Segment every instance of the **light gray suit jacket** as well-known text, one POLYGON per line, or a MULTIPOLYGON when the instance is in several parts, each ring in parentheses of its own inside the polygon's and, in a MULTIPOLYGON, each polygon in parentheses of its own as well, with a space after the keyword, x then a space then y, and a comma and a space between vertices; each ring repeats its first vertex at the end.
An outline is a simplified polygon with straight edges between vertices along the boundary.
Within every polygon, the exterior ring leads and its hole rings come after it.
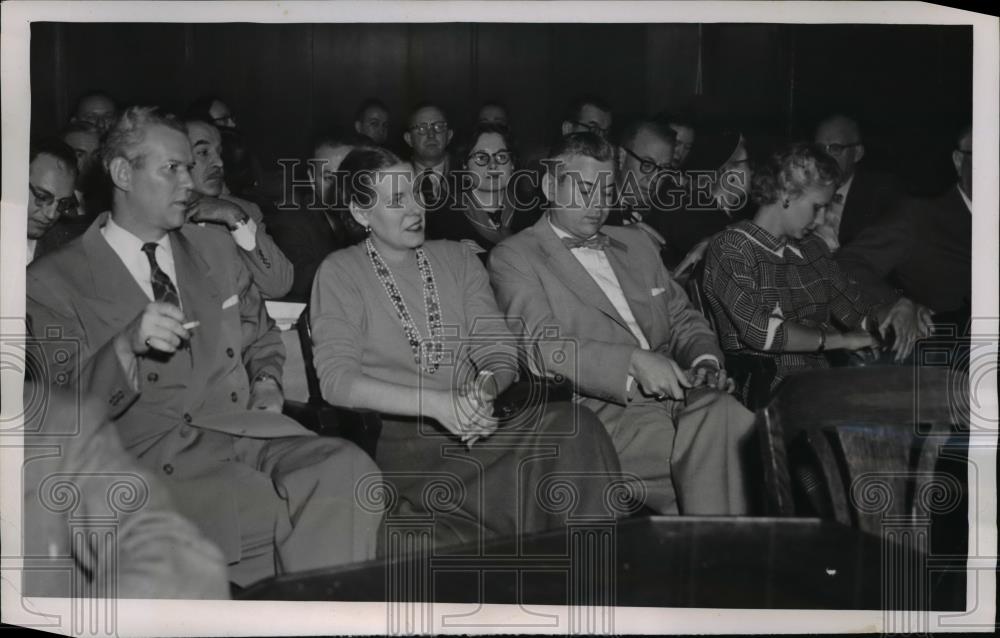
MULTIPOLYGON (((568 376, 580 395, 624 405, 637 390, 626 388, 631 354, 640 346, 626 322, 588 272, 555 233, 545 215, 535 225, 507 239, 493 249, 489 261, 490 278, 500 307, 505 313, 510 327, 536 345, 546 373, 568 376)), ((723 356, 707 320, 691 305, 683 289, 668 275, 650 238, 640 230, 624 227, 605 226, 601 231, 612 238, 606 252, 630 308, 651 349, 669 356, 686 368, 701 355, 712 354, 722 363, 723 356)))

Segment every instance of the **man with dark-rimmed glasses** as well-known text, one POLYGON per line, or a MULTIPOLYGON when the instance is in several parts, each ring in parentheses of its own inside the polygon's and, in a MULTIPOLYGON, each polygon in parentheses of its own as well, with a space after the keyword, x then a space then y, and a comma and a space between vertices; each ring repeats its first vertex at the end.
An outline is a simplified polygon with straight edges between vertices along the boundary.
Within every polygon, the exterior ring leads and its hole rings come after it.
POLYGON ((415 178, 415 186, 419 191, 425 209, 434 210, 440 207, 447 195, 447 182, 449 170, 447 148, 454 136, 442 107, 431 103, 423 103, 415 108, 410 117, 403 141, 413 150, 412 161, 415 178))
POLYGON ((73 149, 59 139, 45 139, 32 144, 29 161, 27 243, 26 262, 30 264, 37 254, 43 252, 38 249, 38 242, 55 224, 62 216, 75 213, 78 203, 73 190, 77 174, 76 158, 73 149))
POLYGON ((664 195, 666 190, 674 184, 672 164, 676 135, 675 131, 662 122, 650 119, 642 119, 631 123, 623 133, 617 159, 617 185, 619 200, 619 209, 622 223, 634 224, 648 234, 660 245, 664 245, 664 234, 670 232, 664 226, 666 208, 664 195))

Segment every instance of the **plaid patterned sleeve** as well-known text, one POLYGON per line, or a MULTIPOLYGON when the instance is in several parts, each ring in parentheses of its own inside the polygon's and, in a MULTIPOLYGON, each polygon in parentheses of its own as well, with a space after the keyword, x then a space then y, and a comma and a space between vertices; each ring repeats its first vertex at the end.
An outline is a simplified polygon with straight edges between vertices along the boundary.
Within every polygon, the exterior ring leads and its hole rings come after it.
POLYGON ((735 331, 735 335, 723 333, 724 346, 731 350, 734 338, 743 347, 761 351, 782 351, 785 345, 786 336, 779 304, 768 303, 757 281, 773 281, 773 265, 759 255, 751 241, 743 235, 730 231, 725 231, 714 238, 710 246, 705 269, 705 290, 714 314, 719 320, 720 332, 735 331))
POLYGON ((871 321, 875 321, 875 310, 878 305, 877 301, 864 294, 861 286, 842 269, 833 258, 825 244, 817 237, 810 237, 801 244, 812 254, 811 256, 826 280, 830 282, 830 298, 829 303, 830 315, 845 327, 851 329, 860 327, 867 328, 871 326, 871 321))

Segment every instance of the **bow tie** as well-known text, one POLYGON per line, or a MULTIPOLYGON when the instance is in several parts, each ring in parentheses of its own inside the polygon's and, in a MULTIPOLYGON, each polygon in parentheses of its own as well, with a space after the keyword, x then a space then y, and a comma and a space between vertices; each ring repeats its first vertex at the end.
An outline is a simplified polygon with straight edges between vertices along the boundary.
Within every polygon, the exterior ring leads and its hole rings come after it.
POLYGON ((572 250, 576 248, 588 248, 600 250, 606 249, 610 242, 610 237, 604 234, 599 233, 588 239, 580 239, 573 237, 563 237, 562 242, 568 249, 572 250))

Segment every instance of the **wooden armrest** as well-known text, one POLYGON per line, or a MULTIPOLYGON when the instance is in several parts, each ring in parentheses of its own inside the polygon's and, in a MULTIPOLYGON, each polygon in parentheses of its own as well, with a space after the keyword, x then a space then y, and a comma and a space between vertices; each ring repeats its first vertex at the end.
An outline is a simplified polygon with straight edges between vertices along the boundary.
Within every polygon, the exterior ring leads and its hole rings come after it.
POLYGON ((351 441, 360 447, 374 459, 376 453, 378 439, 381 433, 382 423, 380 415, 370 411, 357 411, 333 406, 327 403, 312 401, 308 403, 286 400, 283 409, 284 414, 294 419, 307 428, 323 436, 341 437, 351 441))

